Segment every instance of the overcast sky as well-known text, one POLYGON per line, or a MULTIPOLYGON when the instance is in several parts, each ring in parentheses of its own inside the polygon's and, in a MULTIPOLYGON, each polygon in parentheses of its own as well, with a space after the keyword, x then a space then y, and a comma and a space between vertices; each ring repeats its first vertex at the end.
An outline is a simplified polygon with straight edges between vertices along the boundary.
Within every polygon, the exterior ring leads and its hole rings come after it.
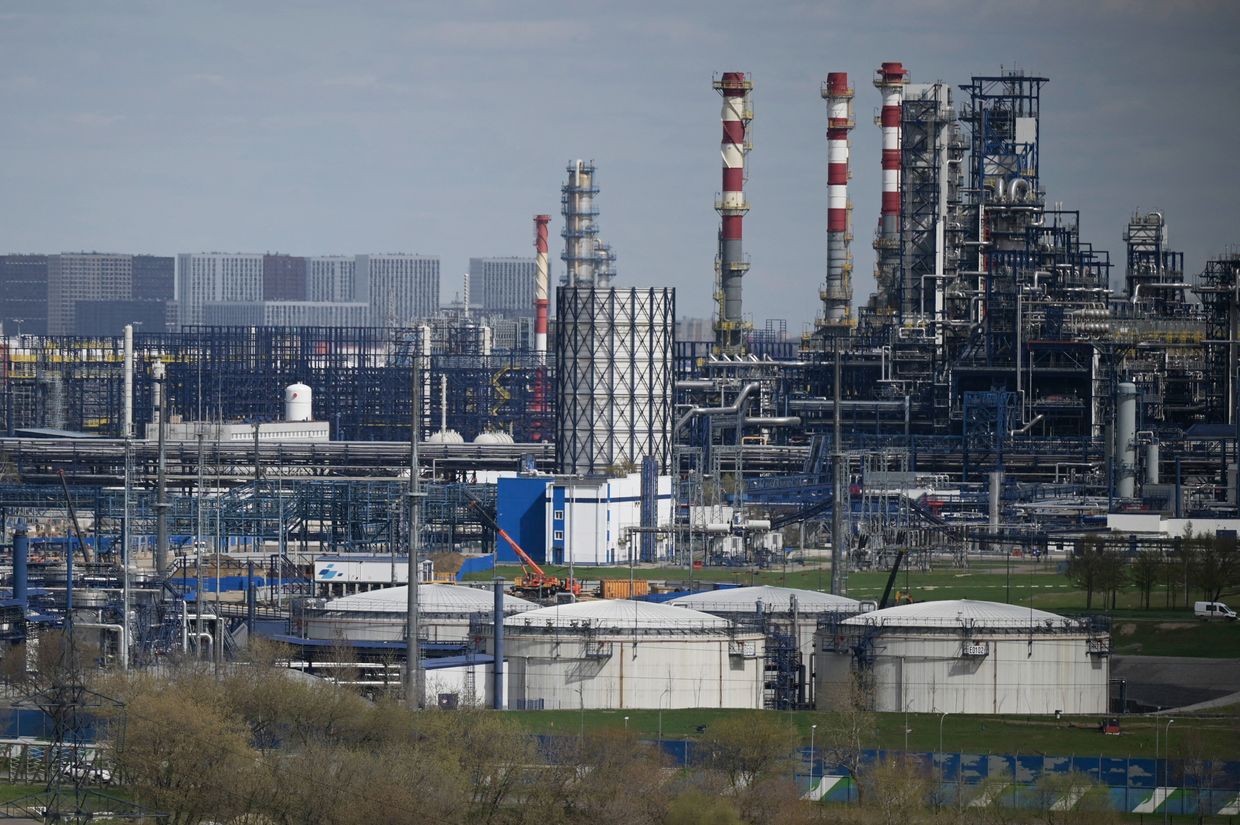
POLYGON ((1134 209, 1161 209, 1191 271, 1240 237, 1240 48, 1240 4, 1229 0, 1032 0, 1019 4, 979 0, 623 2, 411 2, 300 0, 233 2, 0 0, 0 251, 278 251, 304 255, 399 251, 441 256, 444 301, 453 297, 470 256, 532 255, 532 214, 553 213, 553 275, 559 275, 560 188, 568 160, 591 157, 597 163, 601 236, 618 252, 618 285, 674 285, 680 315, 710 315, 720 177, 718 96, 710 87, 713 72, 751 71, 755 87, 745 245, 753 265, 745 280, 745 309, 754 319, 785 318, 793 330, 814 318, 825 267, 826 112, 818 88, 828 71, 848 71, 857 89, 852 158, 857 302, 872 290, 872 232, 878 216, 880 133, 871 119, 881 101, 870 80, 881 61, 902 60, 916 82, 961 82, 1004 66, 1044 75, 1041 177, 1050 201, 1081 210, 1085 236, 1123 265, 1122 227, 1134 209))

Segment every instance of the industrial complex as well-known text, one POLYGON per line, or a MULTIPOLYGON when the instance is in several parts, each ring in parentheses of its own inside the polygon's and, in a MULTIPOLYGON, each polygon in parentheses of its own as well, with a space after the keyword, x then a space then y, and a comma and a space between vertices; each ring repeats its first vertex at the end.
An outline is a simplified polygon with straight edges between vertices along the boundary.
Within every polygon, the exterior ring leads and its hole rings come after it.
MULTIPOLYGON (((743 301, 753 262, 742 247, 756 77, 732 69, 701 85, 722 99, 718 247, 703 249, 700 286, 718 305, 708 338, 678 331, 675 288, 629 279, 600 235, 600 187, 619 171, 572 159, 561 188, 562 275, 552 284, 549 241, 558 219, 530 204, 532 258, 474 259, 458 302, 440 307, 438 258, 418 255, 295 256, 191 254, 150 262, 146 256, 4 255, 0 277, 20 272, 25 291, 0 298, 0 654, 35 660, 41 638, 67 627, 97 647, 101 667, 137 670, 185 657, 223 663, 261 636, 281 643, 281 666, 425 707, 659 712, 683 708, 865 710, 909 714, 1111 715, 1157 709, 1114 675, 1105 585, 1098 610, 1057 612, 997 590, 992 601, 907 593, 901 575, 982 565, 1068 566, 1087 553, 1116 551, 1130 565, 1146 553, 1173 559, 1195 535, 1235 544, 1240 519, 1240 253, 1222 252, 1190 273, 1159 211, 1136 211, 1127 227, 1098 227, 1044 188, 1042 104, 1049 78, 1018 70, 934 82, 899 62, 883 62, 865 81, 836 70, 805 97, 806 128, 825 129, 826 180, 822 276, 818 293, 788 297, 817 306, 816 322, 800 336, 754 322, 743 301), (819 572, 818 589, 746 585, 751 572, 787 568, 819 572), (852 247, 857 229, 876 252, 873 294, 854 294, 852 247), (46 267, 46 323, 19 328, 9 304, 33 318, 39 265, 46 267), (852 168, 849 147, 861 140, 881 143, 881 169, 852 168), (881 189, 880 214, 854 214, 849 188, 881 189), (860 573, 884 575, 882 594, 849 586, 860 573), (176 290, 139 287, 155 266, 176 290), (123 322, 99 330, 100 313, 123 322), (869 106, 876 128, 855 118, 869 106)), ((1186 578, 1179 608, 1193 601, 1186 578)))

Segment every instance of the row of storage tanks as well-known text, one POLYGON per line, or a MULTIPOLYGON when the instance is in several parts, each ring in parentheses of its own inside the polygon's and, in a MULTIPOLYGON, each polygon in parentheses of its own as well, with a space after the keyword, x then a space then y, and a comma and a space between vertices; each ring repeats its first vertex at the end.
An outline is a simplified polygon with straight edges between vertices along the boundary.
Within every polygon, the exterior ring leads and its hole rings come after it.
MULTIPOLYGON (((546 607, 504 595, 504 707, 549 709, 722 708, 762 708, 769 697, 777 637, 794 646, 802 684, 800 700, 826 710, 854 700, 853 685, 862 684, 867 704, 876 711, 1035 714, 1093 714, 1107 711, 1109 639, 1094 632, 1088 623, 1021 606, 970 600, 932 601, 871 611, 873 604, 806 590, 765 586, 730 588, 687 594, 663 603, 637 600, 592 600, 546 607)), ((342 642, 403 641, 408 593, 404 586, 335 598, 307 611, 303 622, 306 638, 342 642)), ((420 621, 426 643, 462 644, 494 654, 493 595, 490 590, 428 583, 419 587, 420 621)), ((476 694, 463 700, 494 705, 492 678, 468 679, 476 694)))

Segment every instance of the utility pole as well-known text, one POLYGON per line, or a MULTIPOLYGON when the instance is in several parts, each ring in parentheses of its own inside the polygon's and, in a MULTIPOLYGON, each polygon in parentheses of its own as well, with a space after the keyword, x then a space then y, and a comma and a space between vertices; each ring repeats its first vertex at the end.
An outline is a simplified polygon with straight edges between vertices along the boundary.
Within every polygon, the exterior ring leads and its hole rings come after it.
POLYGON ((844 467, 844 457, 841 441, 842 436, 841 415, 841 356, 838 337, 833 339, 834 361, 834 398, 833 405, 834 425, 832 459, 833 493, 832 504, 832 526, 831 581, 830 592, 835 595, 843 595, 843 570, 844 514, 843 501, 848 489, 844 467))
POLYGON ((419 368, 420 350, 411 356, 411 420, 409 482, 407 495, 408 503, 408 542, 406 648, 406 701, 409 708, 419 709, 423 707, 422 671, 420 659, 419 632, 419 605, 418 600, 419 578, 420 522, 420 496, 418 447, 420 423, 421 372, 419 368))

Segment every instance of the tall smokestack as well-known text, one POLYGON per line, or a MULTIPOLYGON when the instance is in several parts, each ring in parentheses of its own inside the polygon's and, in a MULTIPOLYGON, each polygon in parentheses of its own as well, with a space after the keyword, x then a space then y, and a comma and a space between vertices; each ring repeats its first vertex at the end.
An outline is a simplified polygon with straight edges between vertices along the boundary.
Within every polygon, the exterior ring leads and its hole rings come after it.
POLYGON ((828 208, 827 229, 828 239, 826 284, 821 293, 824 311, 819 331, 827 335, 846 334, 851 326, 851 310, 852 292, 851 279, 852 265, 849 228, 851 207, 848 201, 847 184, 850 175, 849 158, 849 133, 854 127, 853 103, 854 89, 849 86, 847 72, 831 72, 821 89, 821 95, 828 103, 828 208))
POLYGON ((896 308, 899 281, 900 259, 899 239, 900 235, 901 161, 901 122, 904 88, 908 82, 908 72, 900 62, 886 62, 877 70, 874 83, 882 94, 882 107, 879 121, 882 131, 882 195, 881 216, 874 246, 876 250, 876 276, 879 309, 896 308))
POLYGON ((534 348, 540 365, 546 361, 549 296, 548 227, 551 218, 548 214, 534 216, 536 260, 534 292, 535 324, 534 335, 534 348))
POLYGON ((743 256, 742 235, 743 217, 749 209, 743 193, 745 156, 749 148, 746 137, 747 126, 751 121, 750 94, 753 87, 749 76, 743 72, 727 72, 713 82, 713 88, 722 95, 722 196, 715 206, 721 220, 716 268, 718 285, 716 294, 719 310, 715 328, 715 350, 721 354, 741 354, 745 351, 744 326, 742 318, 742 277, 750 266, 743 256))

